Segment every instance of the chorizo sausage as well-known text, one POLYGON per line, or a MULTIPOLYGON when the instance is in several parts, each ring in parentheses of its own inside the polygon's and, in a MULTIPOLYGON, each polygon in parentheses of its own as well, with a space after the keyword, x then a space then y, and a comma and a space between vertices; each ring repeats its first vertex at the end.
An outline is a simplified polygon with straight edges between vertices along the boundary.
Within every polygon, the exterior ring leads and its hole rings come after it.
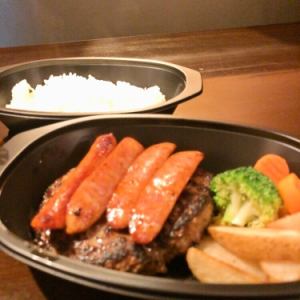
POLYGON ((130 167, 122 180, 121 180, 107 206, 107 220, 113 229, 121 229, 127 227, 131 216, 132 211, 141 192, 151 178, 154 173, 164 162, 175 149, 176 145, 168 142, 151 145, 140 154, 130 167))
POLYGON ((134 241, 140 244, 146 244, 152 241, 160 231, 164 224, 168 216, 175 204, 177 199, 204 156, 200 151, 181 151, 170 156, 162 166, 154 175, 141 194, 137 202, 135 210, 129 223, 129 231, 134 241))
POLYGON ((84 157, 75 168, 65 175, 59 187, 55 190, 53 194, 45 203, 31 221, 31 225, 35 230, 56 229, 61 229, 65 227, 66 211, 67 203, 69 202, 72 195, 83 180, 85 178, 92 172, 97 165, 101 163, 106 156, 113 150, 117 143, 113 134, 109 133, 97 137, 84 157))
POLYGON ((105 210, 108 202, 112 195, 117 185, 124 175, 129 167, 135 159, 144 149, 140 143, 131 137, 124 137, 118 144, 108 157, 104 160, 102 164, 95 169, 81 184, 71 198, 70 202, 68 203, 66 219, 66 233, 71 234, 78 233, 86 230, 99 219, 105 210))

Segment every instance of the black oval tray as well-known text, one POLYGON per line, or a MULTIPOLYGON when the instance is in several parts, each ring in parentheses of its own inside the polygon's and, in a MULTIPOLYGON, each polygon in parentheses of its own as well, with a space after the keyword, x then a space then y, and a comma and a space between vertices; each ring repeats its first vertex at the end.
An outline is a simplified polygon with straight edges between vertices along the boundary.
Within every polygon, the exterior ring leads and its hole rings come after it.
POLYGON ((206 154, 202 166, 208 170, 216 172, 239 166, 252 165, 260 155, 271 152, 282 155, 287 159, 292 170, 300 175, 300 141, 284 134, 253 128, 221 123, 179 118, 165 115, 131 114, 129 115, 95 116, 75 119, 46 126, 16 135, 1 148, 0 173, 0 244, 3 251, 34 268, 61 278, 93 288, 135 297, 150 299, 195 299, 211 297, 256 297, 265 298, 300 296, 300 283, 265 284, 261 285, 234 285, 202 284, 192 278, 184 265, 184 258, 177 260, 170 267, 170 272, 164 276, 147 276, 126 273, 86 264, 61 256, 54 257, 46 253, 41 253, 34 247, 29 223, 40 202, 43 192, 50 183, 78 162, 96 136, 102 133, 113 132, 118 139, 128 135, 135 137, 146 146, 161 141, 174 141, 178 146, 177 150, 188 149, 199 149, 206 154))

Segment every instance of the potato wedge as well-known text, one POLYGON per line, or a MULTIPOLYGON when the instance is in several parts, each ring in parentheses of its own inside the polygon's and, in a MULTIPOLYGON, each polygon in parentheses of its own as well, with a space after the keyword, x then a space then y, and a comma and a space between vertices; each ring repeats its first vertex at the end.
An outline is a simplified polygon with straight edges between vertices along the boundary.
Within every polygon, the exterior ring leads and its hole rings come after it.
POLYGON ((256 278, 257 282, 266 282, 267 278, 266 274, 262 270, 258 262, 250 261, 242 259, 226 249, 214 240, 209 236, 204 236, 197 247, 199 249, 211 257, 219 260, 226 264, 236 268, 246 273, 254 279, 256 278))
POLYGON ((267 225, 268 228, 280 229, 293 230, 299 230, 300 232, 300 212, 289 215, 287 215, 276 220, 268 224, 267 225))
POLYGON ((261 228, 257 229, 251 228, 245 228, 226 226, 209 226, 208 231, 212 237, 212 238, 228 250, 240 257, 248 260, 261 261, 280 261, 278 260, 296 261, 300 262, 300 232, 292 230, 283 230, 267 228, 261 228))
POLYGON ((7 127, 0 121, 0 145, 2 144, 4 140, 8 135, 9 131, 7 127))
POLYGON ((258 283, 257 278, 250 275, 234 267, 223 262, 208 255, 199 249, 192 247, 187 250, 186 259, 189 267, 194 276, 200 281, 206 283, 210 283, 235 284, 251 284, 258 283))
POLYGON ((260 263, 262 270, 267 274, 269 282, 286 282, 299 281, 300 279, 300 263, 298 262, 284 261, 262 261, 260 263))

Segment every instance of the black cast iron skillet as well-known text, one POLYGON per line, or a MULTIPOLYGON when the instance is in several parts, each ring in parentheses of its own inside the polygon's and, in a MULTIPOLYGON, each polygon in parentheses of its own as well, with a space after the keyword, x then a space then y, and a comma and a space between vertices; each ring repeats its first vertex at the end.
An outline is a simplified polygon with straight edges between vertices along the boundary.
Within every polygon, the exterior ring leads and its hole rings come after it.
POLYGON ((14 85, 25 78, 34 89, 37 84, 43 84, 45 79, 48 79, 50 75, 59 75, 71 72, 86 77, 90 74, 98 79, 110 81, 114 82, 119 81, 126 81, 134 85, 142 87, 149 87, 154 85, 158 85, 162 93, 166 96, 167 102, 137 110, 130 110, 115 112, 113 113, 172 113, 178 104, 191 98, 201 93, 202 89, 202 79, 199 72, 185 67, 161 61, 141 59, 127 58, 97 57, 79 57, 75 58, 61 58, 33 61, 7 67, 0 69, 0 118, 10 129, 14 133, 37 127, 55 122, 77 117, 81 117, 91 115, 95 115, 95 112, 72 113, 57 113, 39 112, 11 109, 5 107, 10 101, 12 96, 11 91, 14 85))
POLYGON ((164 276, 147 276, 131 274, 107 269, 82 263, 63 256, 52 256, 48 253, 38 251, 32 242, 32 234, 29 224, 31 218, 36 211, 47 186, 79 161, 95 137, 102 133, 113 132, 118 139, 130 135, 142 142, 145 146, 162 141, 174 141, 178 146, 177 150, 190 149, 199 149, 206 154, 202 166, 208 170, 216 172, 231 168, 253 164, 258 157, 266 153, 276 153, 282 155, 288 160, 291 169, 300 175, 300 141, 286 135, 264 130, 221 123, 178 118, 165 115, 131 114, 129 115, 95 116, 75 119, 46 126, 16 135, 1 148, 0 183, 0 244, 3 251, 30 266, 58 277, 93 288, 135 297, 151 299, 198 299, 202 297, 256 297, 267 298, 296 296, 300 294, 300 283, 253 285, 234 285, 202 284, 193 279, 191 275, 184 267, 184 259, 174 262, 170 267, 170 272, 164 276))

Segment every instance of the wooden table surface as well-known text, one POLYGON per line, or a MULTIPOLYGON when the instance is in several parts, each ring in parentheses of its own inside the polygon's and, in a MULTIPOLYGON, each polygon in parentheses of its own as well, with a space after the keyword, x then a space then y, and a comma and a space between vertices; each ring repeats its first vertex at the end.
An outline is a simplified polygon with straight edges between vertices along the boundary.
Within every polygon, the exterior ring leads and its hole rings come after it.
MULTIPOLYGON (((285 25, 273 25, 261 27, 163 35, 149 35, 133 37, 109 38, 64 44, 44 45, 0 49, 0 67, 30 60, 60 57, 98 56, 133 57, 163 60, 199 70, 203 76, 204 91, 201 95, 179 106, 175 111, 175 115, 237 123, 281 131, 300 138, 300 23, 285 25)), ((81 299, 116 299, 114 295, 105 293, 82 287, 70 283, 33 270, 3 253, 0 253, 0 300, 8 300, 81 299)), ((117 299, 127 299, 119 297, 117 299)))

